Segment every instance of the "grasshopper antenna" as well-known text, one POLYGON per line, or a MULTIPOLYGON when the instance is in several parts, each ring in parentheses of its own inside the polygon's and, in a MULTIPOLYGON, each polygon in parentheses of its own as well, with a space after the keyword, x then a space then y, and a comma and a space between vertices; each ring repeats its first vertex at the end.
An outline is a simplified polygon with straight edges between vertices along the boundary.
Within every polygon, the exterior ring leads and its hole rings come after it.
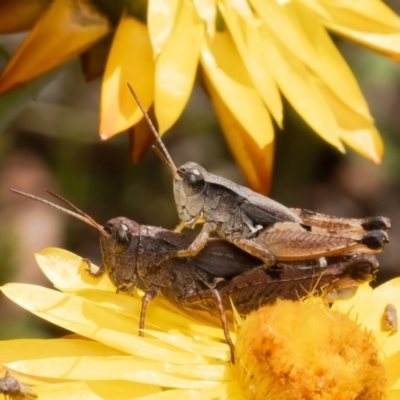
POLYGON ((161 140, 159 134, 156 129, 148 114, 140 100, 137 94, 134 90, 130 83, 127 83, 128 87, 136 101, 144 116, 152 132, 155 137, 156 141, 161 148, 161 152, 157 147, 153 146, 152 147, 158 156, 171 172, 175 179, 181 180, 177 172, 177 168, 174 163, 169 153, 164 144, 161 140))
POLYGON ((99 231, 102 235, 107 236, 107 234, 102 226, 95 221, 89 216, 75 206, 67 200, 59 195, 48 190, 45 190, 46 192, 55 197, 66 204, 74 210, 77 212, 75 212, 67 209, 57 205, 51 202, 36 196, 11 188, 10 191, 19 195, 29 198, 47 205, 76 218, 90 225, 99 231))

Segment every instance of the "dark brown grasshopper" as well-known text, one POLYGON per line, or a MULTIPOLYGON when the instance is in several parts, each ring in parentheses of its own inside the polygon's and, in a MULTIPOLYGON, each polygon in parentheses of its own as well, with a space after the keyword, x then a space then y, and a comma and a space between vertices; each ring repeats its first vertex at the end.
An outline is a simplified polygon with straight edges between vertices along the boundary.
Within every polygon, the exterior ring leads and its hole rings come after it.
POLYGON ((278 297, 296 299, 307 293, 308 289, 327 292, 340 288, 354 286, 361 281, 369 281, 374 272, 363 273, 363 278, 348 280, 349 270, 357 269, 362 260, 371 272, 378 268, 374 256, 355 255, 327 258, 327 267, 320 269, 318 260, 282 263, 268 270, 260 268, 260 260, 221 239, 209 239, 202 251, 196 257, 167 259, 169 254, 188 247, 193 240, 194 236, 170 231, 160 228, 142 225, 123 217, 115 218, 107 222, 103 227, 63 198, 53 193, 49 193, 64 202, 75 211, 71 211, 35 196, 11 189, 13 192, 46 204, 83 221, 99 230, 103 264, 98 271, 93 272, 88 261, 88 272, 98 277, 106 272, 118 291, 133 294, 139 281, 145 288, 140 319, 139 335, 144 328, 146 308, 149 302, 160 293, 176 304, 210 311, 217 308, 227 343, 230 347, 233 361, 234 346, 230 337, 224 309, 230 306, 230 298, 238 302, 238 310, 243 313, 257 309, 260 305, 273 301, 278 297), (340 287, 338 281, 344 282, 340 287))
POLYGON ((161 228, 141 225, 133 221, 123 217, 114 218, 102 226, 65 199, 52 192, 47 192, 62 201, 75 211, 68 210, 44 199, 16 190, 10 189, 15 193, 43 203, 81 220, 95 228, 101 233, 100 241, 103 263, 98 271, 93 272, 88 261, 88 272, 96 277, 106 273, 118 291, 133 294, 139 281, 145 286, 145 293, 142 302, 139 330, 140 336, 144 328, 146 308, 149 302, 160 293, 174 303, 193 308, 202 308, 203 303, 212 304, 217 308, 226 340, 231 350, 232 358, 234 353, 234 346, 230 336, 222 301, 216 286, 219 281, 230 278, 257 267, 261 264, 259 260, 224 241, 217 239, 211 239, 200 254, 191 258, 167 258, 172 253, 187 248, 193 240, 193 236, 166 230, 161 228))
POLYGON ((148 115, 134 91, 129 84, 131 91, 143 113, 162 151, 154 147, 156 152, 170 170, 174 178, 174 196, 181 224, 176 229, 180 230, 184 227, 193 228, 198 222, 204 222, 201 232, 188 248, 174 253, 168 257, 186 257, 196 255, 205 245, 211 233, 215 231, 221 237, 263 261, 265 268, 275 265, 276 260, 292 261, 339 255, 352 252, 363 253, 379 253, 388 241, 386 230, 390 228, 389 218, 381 217, 366 219, 351 219, 347 220, 302 210, 290 209, 267 197, 259 194, 219 176, 209 173, 197 163, 189 162, 177 168, 161 140, 148 115))
POLYGON ((37 397, 36 393, 28 386, 24 384, 10 375, 8 371, 7 371, 4 377, 0 381, 0 393, 4 394, 5 399, 14 400, 29 400, 36 399, 37 397))

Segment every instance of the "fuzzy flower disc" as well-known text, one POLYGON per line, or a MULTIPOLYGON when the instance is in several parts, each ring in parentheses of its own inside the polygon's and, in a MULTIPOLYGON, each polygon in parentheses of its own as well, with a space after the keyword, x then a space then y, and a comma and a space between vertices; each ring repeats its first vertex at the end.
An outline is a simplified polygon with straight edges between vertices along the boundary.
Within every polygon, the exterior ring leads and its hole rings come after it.
POLYGON ((378 400, 384 398, 387 385, 386 370, 378 355, 379 354, 373 335, 345 315, 329 309, 319 302, 298 302, 280 301, 271 306, 264 307, 249 316, 242 324, 237 339, 235 372, 247 399, 295 399, 325 400, 329 399, 342 400, 354 399, 361 400, 378 400))

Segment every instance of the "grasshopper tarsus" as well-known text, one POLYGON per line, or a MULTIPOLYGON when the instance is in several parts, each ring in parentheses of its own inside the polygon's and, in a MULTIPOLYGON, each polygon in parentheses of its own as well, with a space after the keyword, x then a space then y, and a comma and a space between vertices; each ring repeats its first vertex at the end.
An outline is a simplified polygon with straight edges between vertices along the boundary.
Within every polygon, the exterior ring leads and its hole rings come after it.
POLYGON ((90 259, 86 258, 82 258, 82 262, 86 264, 86 266, 85 271, 91 276, 96 278, 100 277, 105 273, 105 269, 103 265, 102 265, 95 271, 93 271, 92 266, 90 259))
POLYGON ((185 223, 182 221, 175 227, 174 232, 180 233, 185 227, 185 223))

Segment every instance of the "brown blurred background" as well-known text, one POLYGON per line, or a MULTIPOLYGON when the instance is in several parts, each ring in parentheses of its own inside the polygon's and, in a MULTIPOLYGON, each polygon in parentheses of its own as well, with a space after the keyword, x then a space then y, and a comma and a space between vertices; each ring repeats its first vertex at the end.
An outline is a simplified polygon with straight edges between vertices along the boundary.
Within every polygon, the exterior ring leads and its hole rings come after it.
MULTIPOLYGON (((171 176, 155 154, 149 153, 137 166, 131 163, 128 134, 122 134, 106 142, 101 142, 97 134, 100 80, 85 84, 77 61, 72 61, 53 73, 47 83, 42 80, 28 85, 23 92, 11 93, 0 98, 0 283, 19 282, 48 285, 35 262, 33 253, 46 247, 60 246, 100 264, 98 236, 94 229, 43 205, 17 197, 8 190, 12 187, 46 197, 43 189, 54 189, 102 224, 111 218, 123 215, 144 224, 173 228, 179 223, 173 201, 171 176)), ((338 39, 338 45, 358 79, 385 144, 385 156, 381 166, 374 165, 349 149, 347 155, 342 155, 325 143, 304 124, 287 103, 285 108, 284 131, 276 133, 276 153, 273 185, 270 196, 288 206, 306 208, 343 217, 388 216, 392 219, 391 242, 379 258, 381 269, 377 284, 400 274, 398 246, 400 242, 400 65, 353 44, 338 39)), ((209 100, 201 88, 196 87, 186 111, 175 126, 163 138, 177 165, 190 160, 198 162, 211 172, 244 184, 243 178, 233 162, 209 100)), ((0 295, 0 339, 54 335, 54 329, 31 316, 0 295)), ((24 35, 0 35, 0 47, 10 53, 17 47, 24 35)), ((400 14, 399 3, 390 5, 400 14)), ((0 70, 5 64, 5 59, 0 57, 0 70)))

